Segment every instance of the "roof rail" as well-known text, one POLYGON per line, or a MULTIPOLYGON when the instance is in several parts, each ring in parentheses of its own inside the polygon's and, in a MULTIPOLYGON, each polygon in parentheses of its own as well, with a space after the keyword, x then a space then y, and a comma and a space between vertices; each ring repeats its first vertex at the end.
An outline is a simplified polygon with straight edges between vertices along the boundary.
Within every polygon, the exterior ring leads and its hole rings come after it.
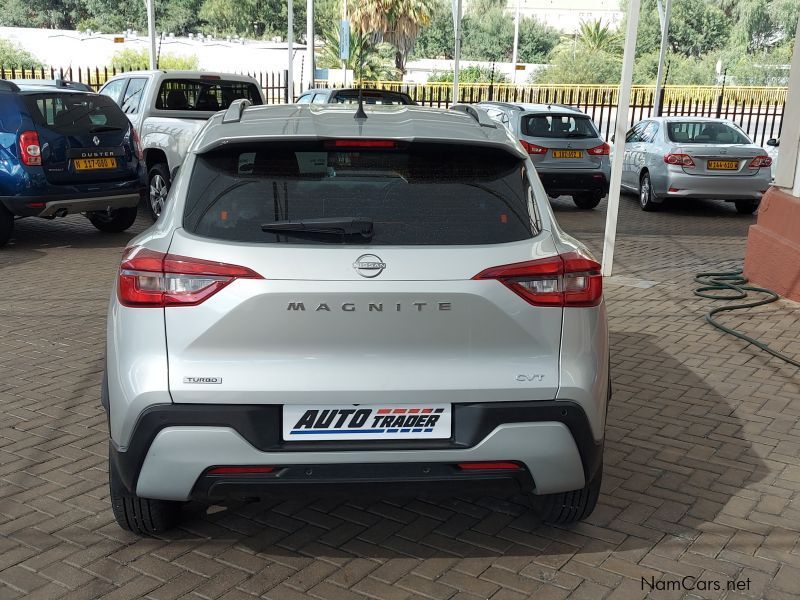
POLYGON ((11 81, 0 79, 0 91, 17 92, 21 89, 15 84, 11 81))
POLYGON ((483 104, 487 104, 509 108, 516 110, 523 110, 523 107, 517 104, 507 102, 490 100, 484 100, 486 101, 481 101, 476 104, 482 105, 483 104))
POLYGON ((467 104, 453 104, 449 109, 452 110, 468 114, 473 117, 478 124, 483 127, 497 128, 497 124, 492 120, 484 110, 475 107, 475 106, 467 104))
POLYGON ((242 115, 245 109, 253 103, 248 99, 238 99, 233 101, 225 112, 222 119, 222 124, 232 123, 241 121, 242 115))

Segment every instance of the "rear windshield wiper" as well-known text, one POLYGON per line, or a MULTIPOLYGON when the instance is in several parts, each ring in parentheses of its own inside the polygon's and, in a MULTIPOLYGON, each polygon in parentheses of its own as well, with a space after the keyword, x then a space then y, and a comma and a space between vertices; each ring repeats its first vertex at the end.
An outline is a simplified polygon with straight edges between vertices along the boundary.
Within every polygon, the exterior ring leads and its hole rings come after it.
POLYGON ((332 218, 321 218, 297 220, 283 220, 266 223, 261 226, 262 231, 266 232, 289 235, 294 234, 335 235, 359 235, 365 239, 370 239, 373 235, 373 222, 368 219, 357 217, 336 217, 332 218))
POLYGON ((124 128, 113 126, 103 125, 99 125, 91 128, 89 131, 90 133, 105 132, 116 131, 120 131, 124 128))

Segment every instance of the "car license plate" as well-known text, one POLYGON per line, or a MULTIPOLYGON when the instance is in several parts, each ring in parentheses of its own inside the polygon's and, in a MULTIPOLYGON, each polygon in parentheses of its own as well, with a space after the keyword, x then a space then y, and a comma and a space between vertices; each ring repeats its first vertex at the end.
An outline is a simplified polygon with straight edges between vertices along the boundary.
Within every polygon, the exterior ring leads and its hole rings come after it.
POLYGON ((386 440, 409 439, 446 439, 451 437, 451 404, 418 404, 314 405, 283 405, 283 440, 288 441, 339 440, 386 440))
POLYGON ((112 169, 117 167, 117 163, 116 158, 88 158, 84 159, 74 159, 75 171, 97 170, 102 169, 112 169))
POLYGON ((738 170, 739 166, 739 161, 717 160, 708 160, 708 170, 738 170))
POLYGON ((571 159, 582 158, 584 152, 577 150, 553 150, 553 158, 562 158, 571 159))

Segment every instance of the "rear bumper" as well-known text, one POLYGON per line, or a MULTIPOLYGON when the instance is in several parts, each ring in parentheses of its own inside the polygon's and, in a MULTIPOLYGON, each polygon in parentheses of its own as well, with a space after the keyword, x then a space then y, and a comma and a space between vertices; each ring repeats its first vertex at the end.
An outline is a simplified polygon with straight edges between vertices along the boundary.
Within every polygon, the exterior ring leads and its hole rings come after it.
POLYGON ((759 173, 749 176, 728 177, 718 176, 692 175, 681 172, 674 172, 670 170, 660 182, 654 177, 652 181, 656 195, 661 198, 685 198, 731 200, 747 199, 752 200, 759 200, 765 190, 769 187, 771 177, 768 169, 762 169, 759 173))
POLYGON ((73 191, 69 193, 64 193, 59 190, 55 190, 51 193, 46 189, 34 195, 0 196, 0 202, 14 215, 25 216, 54 217, 57 213, 61 215, 137 206, 146 193, 146 188, 138 180, 119 184, 111 189, 90 192, 84 191, 73 191))
POLYGON ((124 452, 111 444, 111 458, 124 486, 142 497, 172 500, 213 499, 225 496, 256 496, 312 486, 329 487, 353 484, 371 486, 379 482, 415 491, 433 487, 472 486, 481 491, 483 483, 493 482, 511 489, 549 493, 579 489, 595 474, 602 460, 602 444, 595 441, 587 416, 577 403, 566 401, 453 404, 453 436, 446 440, 423 440, 335 442, 284 442, 281 438, 281 405, 154 405, 142 413, 124 452), (265 465, 279 467, 273 475, 224 478, 204 476, 210 467, 229 465, 265 465), (492 460, 517 461, 525 468, 508 473, 463 473, 454 468, 455 463, 492 460))
POLYGON ((555 197, 561 195, 588 194, 605 195, 609 190, 609 177, 602 171, 580 171, 576 172, 562 171, 541 171, 537 169, 539 177, 548 195, 555 197))

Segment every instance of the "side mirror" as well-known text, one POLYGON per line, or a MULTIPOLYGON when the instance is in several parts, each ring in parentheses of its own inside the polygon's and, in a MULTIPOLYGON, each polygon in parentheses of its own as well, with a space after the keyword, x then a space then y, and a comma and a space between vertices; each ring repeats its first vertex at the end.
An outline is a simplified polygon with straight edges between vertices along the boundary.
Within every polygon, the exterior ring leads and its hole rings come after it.
POLYGON ((774 138, 770 138, 766 143, 767 146, 778 147, 780 142, 779 143, 779 139, 774 138))

